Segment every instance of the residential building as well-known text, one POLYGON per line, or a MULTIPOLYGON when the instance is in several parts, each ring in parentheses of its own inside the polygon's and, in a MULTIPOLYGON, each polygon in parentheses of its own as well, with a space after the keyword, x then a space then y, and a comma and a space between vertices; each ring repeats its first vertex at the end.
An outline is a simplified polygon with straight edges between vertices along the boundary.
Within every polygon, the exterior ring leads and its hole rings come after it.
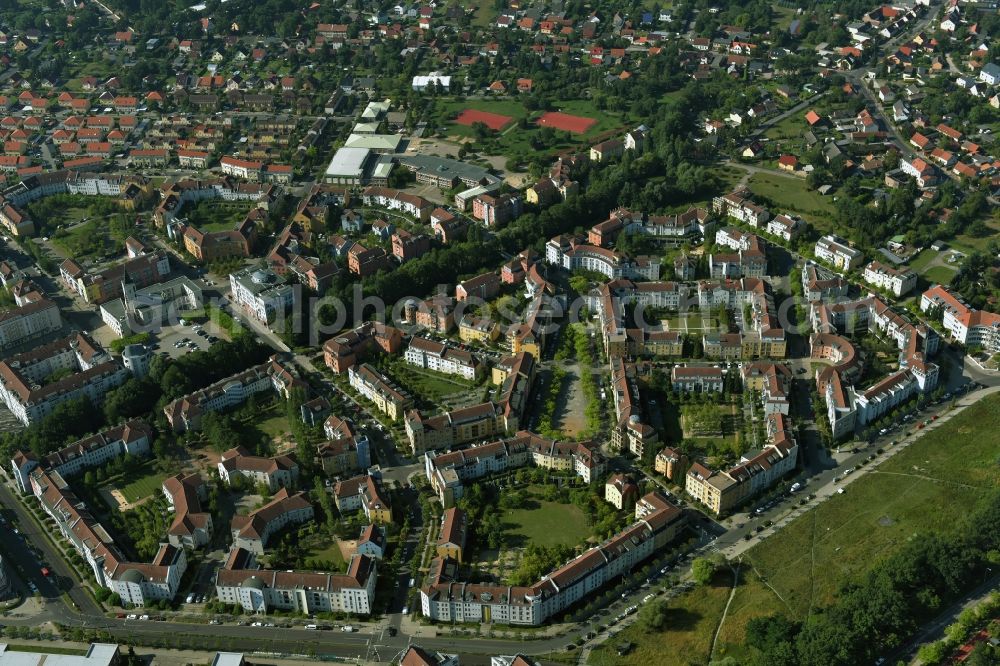
POLYGON ((372 524, 368 524, 362 531, 358 539, 355 550, 357 554, 369 557, 377 561, 381 561, 385 554, 387 546, 386 531, 384 527, 372 524))
POLYGON ((369 354, 377 350, 387 354, 398 354, 402 349, 404 333, 396 328, 377 322, 367 322, 351 330, 345 330, 324 343, 324 363, 335 373, 342 374, 369 354))
POLYGON ((762 207, 755 204, 751 198, 752 194, 747 190, 741 189, 726 195, 715 197, 713 201, 713 211, 723 217, 732 217, 756 228, 762 227, 770 217, 770 213, 762 207))
POLYGON ((93 516, 84 502, 77 498, 58 472, 37 468, 30 473, 30 486, 33 494, 64 537, 76 550, 91 569, 98 585, 120 596, 123 603, 135 606, 143 606, 156 601, 174 599, 187 565, 187 560, 184 550, 168 544, 162 544, 150 564, 131 562, 125 559, 105 529, 93 516))
POLYGON ((664 447, 661 451, 657 453, 654 464, 654 470, 663 475, 670 480, 679 480, 684 473, 687 466, 687 457, 675 447, 664 447))
POLYGON ((888 291, 899 298, 908 293, 917 286, 917 274, 911 270, 899 270, 873 260, 865 266, 862 277, 866 283, 888 291))
POLYGON ((247 556, 231 555, 226 566, 217 572, 216 591, 219 602, 241 606, 244 612, 262 614, 274 609, 304 614, 327 613, 344 613, 360 616, 372 614, 376 579, 376 561, 364 555, 352 555, 346 574, 339 574, 308 571, 279 571, 244 568, 247 556))
POLYGON ((187 475, 179 474, 164 479, 161 488, 169 507, 174 513, 174 518, 167 530, 168 541, 174 546, 193 549, 203 547, 211 541, 214 528, 211 514, 202 510, 202 503, 208 499, 208 486, 197 473, 187 475))
POLYGON ((621 278, 655 280, 659 279, 660 261, 658 257, 639 256, 633 259, 609 249, 595 246, 585 243, 582 238, 563 235, 551 239, 546 245, 546 262, 563 268, 569 271, 580 269, 596 271, 611 279, 621 278))
POLYGON ((467 380, 474 380, 482 374, 483 366, 470 352, 462 350, 425 338, 413 336, 403 358, 409 364, 444 374, 458 375, 467 380))
POLYGON ((413 407, 413 399, 389 379, 380 373, 372 366, 366 363, 359 366, 351 366, 348 370, 349 384, 364 397, 374 403, 376 407, 393 421, 400 419, 406 411, 413 407))
POLYGON ((362 510, 368 521, 375 524, 387 524, 392 522, 391 505, 388 496, 382 487, 379 477, 364 474, 335 483, 333 493, 336 506, 341 513, 362 510))
POLYGON ((631 510, 634 506, 638 495, 639 489, 637 485, 631 477, 621 473, 616 473, 609 478, 605 485, 605 490, 604 499, 619 510, 631 510))
POLYGON ((232 484, 234 479, 241 478, 250 483, 252 487, 265 486, 271 494, 281 488, 292 488, 297 481, 299 472, 299 466, 293 454, 281 455, 267 457, 251 455, 244 447, 238 446, 223 453, 217 466, 220 479, 227 484, 232 484))
POLYGON ((35 295, 22 305, 10 308, 0 314, 0 350, 5 350, 42 339, 61 330, 63 323, 58 306, 55 302, 43 297, 35 292, 35 295))
POLYGON ((429 451, 424 453, 425 473, 442 504, 448 508, 463 496, 465 484, 485 476, 530 465, 547 469, 570 471, 588 483, 592 483, 606 471, 606 462, 598 446, 590 442, 560 442, 526 431, 520 431, 515 436, 448 453, 429 451))
POLYGON ((445 509, 442 518, 442 524, 436 544, 436 553, 438 557, 449 558, 461 564, 463 563, 463 556, 466 546, 468 535, 467 515, 464 510, 454 507, 445 509))
POLYGON ((231 522, 231 530, 234 548, 241 548, 258 555, 263 554, 264 548, 271 536, 287 526, 300 524, 313 518, 314 510, 305 493, 301 491, 293 494, 289 492, 288 488, 284 487, 274 494, 273 499, 262 507, 246 515, 235 515, 231 522))
POLYGON ((822 237, 815 245, 814 252, 816 257, 831 264, 835 268, 846 271, 851 270, 859 266, 863 260, 863 253, 850 246, 847 241, 837 236, 831 234, 822 237))
POLYGON ((241 308, 259 321, 269 324, 274 322, 275 318, 281 316, 295 303, 295 289, 283 279, 268 269, 250 267, 230 274, 230 285, 233 303, 241 308))
POLYGON ((58 405, 71 400, 86 397, 96 408, 102 404, 106 393, 124 383, 131 374, 120 362, 114 359, 87 334, 80 332, 0 361, 0 398, 15 417, 27 426, 45 417, 58 405))
POLYGON ((724 388, 724 371, 718 367, 710 366, 685 366, 679 365, 673 367, 671 371, 671 383, 674 391, 714 393, 722 392, 724 388))
POLYGON ((698 462, 691 465, 686 477, 685 486, 686 492, 717 515, 728 513, 733 508, 747 499, 771 487, 787 474, 795 469, 798 451, 798 446, 787 417, 779 412, 766 416, 767 445, 761 451, 744 454, 737 465, 725 471, 711 471, 698 462))
POLYGON ((422 615, 432 621, 445 622, 484 622, 536 626, 562 613, 565 609, 595 593, 608 582, 629 573, 679 535, 686 522, 686 514, 664 498, 648 495, 643 498, 653 510, 605 542, 591 548, 529 586, 522 587, 464 582, 457 578, 458 564, 446 558, 434 558, 425 586, 420 587, 422 615))
POLYGON ((308 386, 300 379, 292 368, 276 356, 272 356, 269 361, 221 380, 209 386, 177 399, 166 405, 164 411, 168 421, 175 432, 200 429, 201 419, 206 412, 223 410, 242 404, 251 396, 266 391, 273 390, 286 399, 294 387, 304 389, 308 386))
POLYGON ((147 457, 150 453, 152 429, 145 421, 134 419, 122 424, 76 441, 47 455, 40 461, 30 452, 16 451, 12 459, 12 475, 22 493, 31 493, 29 474, 41 464, 47 469, 57 472, 64 478, 76 475, 83 471, 101 466, 114 459, 127 455, 138 457, 147 457))
POLYGON ((1000 315, 982 310, 973 309, 965 303, 960 296, 941 285, 935 285, 921 294, 920 309, 933 317, 939 311, 943 328, 951 335, 954 340, 968 347, 980 347, 991 354, 1000 353, 1000 315))

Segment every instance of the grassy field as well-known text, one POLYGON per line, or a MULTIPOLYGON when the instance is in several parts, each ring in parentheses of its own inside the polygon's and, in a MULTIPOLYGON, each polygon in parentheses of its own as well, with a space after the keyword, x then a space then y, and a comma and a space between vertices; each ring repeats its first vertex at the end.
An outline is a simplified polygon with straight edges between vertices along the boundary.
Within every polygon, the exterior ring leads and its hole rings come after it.
POLYGON ((738 185, 745 173, 744 171, 730 166, 718 166, 709 169, 709 173, 718 178, 721 184, 721 189, 726 192, 730 192, 738 185))
POLYGON ((395 365, 391 371, 391 376, 395 379, 412 395, 434 402, 439 402, 445 397, 460 393, 467 392, 473 388, 473 383, 457 377, 448 376, 430 371, 422 370, 401 363, 395 365))
POLYGON ((250 208, 249 204, 233 202, 207 201, 202 201, 184 211, 184 215, 193 226, 203 232, 226 231, 233 229, 246 215, 250 208))
POLYGON ((793 139, 798 142, 802 142, 802 136, 807 130, 807 126, 803 114, 793 114, 768 128, 765 132, 765 137, 773 139, 793 139))
POLYGON ((809 190, 804 179, 768 173, 756 173, 750 178, 749 187, 753 193, 770 199, 781 209, 800 214, 820 229, 824 229, 835 212, 832 198, 823 196, 816 192, 809 190))
POLYGON ((675 331, 701 331, 708 330, 712 331, 719 330, 720 326, 720 322, 719 318, 713 315, 702 315, 698 313, 688 315, 680 315, 668 318, 667 322, 670 330, 675 331))
POLYGON ((536 507, 509 511, 502 517, 508 542, 518 546, 533 544, 548 546, 560 544, 573 546, 581 543, 590 533, 584 513, 579 507, 573 505, 539 500, 532 500, 536 507))
POLYGON ((936 283, 944 285, 948 285, 955 276, 957 272, 956 270, 946 266, 935 266, 922 273, 923 277, 928 281, 932 283, 936 283))
MULTIPOLYGON (((124 250, 124 242, 113 237, 107 231, 107 220, 86 222, 67 230, 59 230, 52 236, 52 242, 78 261, 90 258, 98 259, 110 254, 116 254, 124 250)), ((70 223, 74 223, 86 215, 87 211, 74 212, 71 216, 68 210, 66 219, 70 223)))
POLYGON ((691 430, 688 414, 698 407, 691 405, 682 405, 680 411, 680 425, 685 439, 711 455, 731 457, 740 455, 748 445, 744 445, 739 429, 740 422, 739 407, 732 405, 720 405, 714 407, 720 419, 722 429, 720 435, 696 436, 691 430))
POLYGON ((924 249, 908 262, 909 267, 914 271, 921 274, 928 266, 932 262, 939 256, 939 253, 930 249, 924 249))
POLYGON ((725 607, 732 585, 732 576, 727 572, 720 572, 710 585, 681 596, 668 602, 668 629, 655 635, 634 627, 629 628, 591 653, 588 663, 594 666, 685 666, 697 664, 708 664, 712 638, 720 617, 725 607), (625 656, 619 656, 615 647, 625 642, 632 642, 636 647, 625 656))
POLYGON ((337 542, 332 542, 321 548, 317 545, 308 546, 303 555, 304 561, 314 560, 318 560, 325 563, 328 562, 332 564, 331 570, 335 573, 339 573, 344 570, 346 563, 337 542))
POLYGON ((123 485, 118 488, 128 503, 133 503, 160 491, 164 479, 167 475, 157 472, 152 472, 123 485))
MULTIPOLYGON (((966 409, 963 413, 930 432, 885 463, 849 485, 845 494, 832 497, 744 554, 739 586, 721 628, 719 646, 713 658, 744 655, 745 624, 754 617, 779 612, 803 621, 810 612, 833 601, 839 587, 922 532, 951 530, 956 521, 989 490, 1000 487, 1000 395, 995 394, 966 409)), ((655 664, 666 666, 708 663, 711 638, 721 619, 728 589, 717 581, 718 587, 696 590, 669 603, 678 620, 669 622, 671 629, 653 636, 636 629, 629 629, 591 656, 590 664, 655 664), (613 646, 627 640, 637 644, 634 654, 619 659, 613 646)))

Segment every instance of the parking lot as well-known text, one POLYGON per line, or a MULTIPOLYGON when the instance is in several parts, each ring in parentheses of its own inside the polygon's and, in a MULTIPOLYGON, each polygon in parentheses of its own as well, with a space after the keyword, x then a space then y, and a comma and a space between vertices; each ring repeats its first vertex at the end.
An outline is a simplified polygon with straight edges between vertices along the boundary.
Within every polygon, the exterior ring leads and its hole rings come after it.
POLYGON ((156 341, 155 352, 164 352, 171 357, 178 357, 196 350, 206 350, 211 346, 210 337, 213 336, 219 339, 223 337, 213 324, 209 322, 202 326, 189 324, 184 326, 179 324, 165 327, 155 336, 156 341))

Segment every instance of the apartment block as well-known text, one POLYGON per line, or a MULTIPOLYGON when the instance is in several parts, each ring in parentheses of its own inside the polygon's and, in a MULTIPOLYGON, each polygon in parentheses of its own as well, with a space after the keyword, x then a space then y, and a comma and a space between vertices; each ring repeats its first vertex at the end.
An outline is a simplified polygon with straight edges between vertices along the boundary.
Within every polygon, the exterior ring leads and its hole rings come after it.
POLYGON ((375 587, 377 578, 375 559, 362 555, 352 555, 346 574, 338 574, 307 571, 285 571, 263 570, 251 567, 252 557, 237 550, 230 557, 226 566, 218 571, 216 582, 216 594, 222 603, 238 605, 246 612, 261 614, 276 610, 306 614, 325 613, 346 613, 362 616, 372 614, 375 587))
POLYGON ((711 366, 704 367, 696 366, 674 366, 671 371, 671 383, 674 391, 712 393, 723 392, 725 371, 717 367, 711 366))
POLYGON ((231 530, 234 547, 243 549, 256 554, 263 554, 264 548, 271 536, 287 526, 300 524, 313 519, 314 511, 304 492, 290 493, 288 488, 282 488, 275 494, 270 502, 248 514, 234 516, 231 523, 231 530))
POLYGON ((862 276, 865 282, 878 288, 886 290, 898 297, 905 295, 915 288, 917 283, 917 274, 911 270, 899 270, 873 260, 865 266, 862 276))
POLYGON ((223 453, 217 467, 221 481, 231 485, 234 479, 239 478, 244 479, 253 486, 264 485, 270 493, 283 488, 293 487, 299 477, 299 466, 293 453, 268 457, 251 455, 244 447, 240 446, 223 453))
POLYGON ((402 349, 404 335, 401 330, 376 322, 367 322, 351 330, 344 331, 324 343, 324 363, 334 372, 340 375, 356 364, 368 354, 378 351, 389 354, 399 353, 402 349))
POLYGON ((741 457, 739 464, 725 471, 712 471, 699 462, 692 463, 685 480, 685 490, 693 498, 703 504, 717 515, 725 514, 747 499, 772 486, 785 475, 795 469, 798 448, 787 417, 782 414, 771 414, 766 417, 768 442, 762 451, 748 453, 741 457))
POLYGON ((466 582, 458 578, 458 564, 447 558, 436 558, 432 561, 426 584, 420 588, 422 614, 428 619, 441 622, 482 622, 537 626, 558 615, 568 607, 594 594, 607 583, 634 570, 643 562, 678 536, 686 523, 687 514, 661 496, 652 493, 642 498, 651 509, 630 526, 599 545, 589 549, 569 562, 544 576, 533 585, 520 587, 466 582))
POLYGON ((95 406, 101 406, 106 393, 124 383, 131 373, 103 349, 86 333, 75 333, 67 337, 0 361, 0 397, 14 416, 27 426, 48 415, 58 404, 86 396, 95 406))
POLYGON ((251 396, 269 390, 273 390, 286 399, 293 388, 306 388, 307 386, 297 375, 291 366, 282 361, 275 355, 267 362, 221 380, 205 388, 177 399, 165 406, 164 411, 168 421, 175 432, 199 429, 202 417, 205 413, 230 408, 243 403, 251 396))
POLYGON ((364 397, 374 403, 376 407, 393 421, 400 419, 413 405, 413 399, 384 375, 380 373, 372 366, 366 363, 359 366, 351 366, 348 370, 349 384, 364 397))
POLYGON ((816 257, 831 264, 837 269, 847 271, 859 267, 863 260, 863 253, 849 245, 847 241, 837 236, 831 234, 822 237, 815 243, 814 252, 816 257))
POLYGON ((934 285, 921 295, 920 310, 926 313, 941 311, 943 328, 957 341, 967 346, 981 347, 990 353, 997 353, 1000 349, 1000 315, 982 310, 971 308, 957 295, 941 285, 934 285))
POLYGON ((468 380, 473 380, 482 374, 483 366, 471 353, 426 338, 416 337, 411 338, 409 346, 403 357, 406 362, 412 365, 444 374, 457 375, 468 380))
POLYGON ((341 513, 352 511, 362 510, 369 522, 377 524, 386 524, 392 522, 391 505, 389 498, 382 486, 379 478, 368 474, 363 474, 336 483, 333 492, 335 503, 341 513))

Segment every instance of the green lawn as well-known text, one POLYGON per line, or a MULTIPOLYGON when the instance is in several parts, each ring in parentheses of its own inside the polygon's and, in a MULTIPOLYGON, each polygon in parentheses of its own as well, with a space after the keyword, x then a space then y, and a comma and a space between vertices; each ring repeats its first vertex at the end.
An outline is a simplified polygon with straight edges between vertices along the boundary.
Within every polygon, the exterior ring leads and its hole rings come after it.
MULTIPOLYGON (((848 485, 845 494, 832 497, 750 550, 743 557, 744 571, 720 634, 715 660, 732 654, 739 661, 744 652, 745 624, 754 617, 779 612, 803 621, 811 612, 833 601, 839 587, 900 548, 904 543, 924 532, 946 532, 989 490, 1000 487, 1000 395, 993 394, 927 434, 870 473, 848 485)), ((707 664, 711 638, 719 622, 728 592, 726 581, 717 581, 714 587, 695 590, 669 603, 672 616, 667 631, 651 635, 631 628, 592 654, 589 664, 653 664, 671 665, 707 664), (636 643, 636 651, 624 658, 617 657, 613 647, 626 640, 636 643)))
POLYGON ((922 273, 930 263, 934 261, 940 254, 936 251, 929 249, 924 249, 908 262, 909 267, 914 271, 918 273, 922 273))
POLYGON ((658 635, 649 634, 637 626, 633 626, 623 631, 592 652, 587 663, 594 666, 687 666, 697 664, 708 664, 713 635, 726 604, 732 586, 732 577, 726 572, 720 572, 710 585, 666 602, 668 609, 667 629, 658 635), (616 646, 626 642, 634 643, 634 649, 625 656, 618 656, 616 646))
POLYGON ((456 376, 445 375, 407 365, 403 363, 396 363, 390 371, 392 378, 398 381, 402 387, 412 395, 433 402, 439 402, 445 397, 473 390, 474 384, 456 376))
POLYGON ((247 203, 206 200, 184 208, 183 213, 188 222, 202 232, 227 231, 232 229, 245 217, 251 206, 247 203))
POLYGON ((753 193, 770 199, 780 209, 798 213, 819 228, 827 226, 835 211, 832 198, 823 196, 816 192, 809 190, 804 179, 796 177, 767 173, 756 173, 750 178, 749 187, 753 193))
POLYGON ((720 322, 719 318, 713 315, 703 315, 698 313, 687 315, 677 315, 666 319, 670 330, 675 331, 683 331, 687 330, 694 331, 715 331, 720 329, 720 322))
POLYGON ((929 283, 936 283, 944 285, 948 285, 955 276, 957 272, 956 270, 946 266, 935 266, 922 273, 922 275, 929 283))
POLYGON ((732 166, 709 167, 708 172, 712 175, 718 178, 721 183, 721 190, 728 192, 732 191, 738 184, 741 180, 745 172, 732 166))
POLYGON ((150 472, 144 476, 137 478, 118 488, 127 502, 132 503, 159 492, 166 475, 158 472, 150 472))
POLYGON ((838 587, 874 562, 892 553, 915 534, 924 531, 947 531, 988 489, 1000 486, 1000 472, 996 458, 1000 445, 1000 396, 994 395, 969 408, 959 417, 937 428, 863 478, 849 485, 846 493, 825 502, 749 552, 750 559, 785 600, 794 616, 803 617, 814 607, 832 602, 838 587))
POLYGON ((332 542, 321 548, 315 545, 306 548, 303 557, 306 562, 310 560, 317 560, 324 563, 329 563, 333 566, 329 567, 331 572, 339 573, 345 569, 346 564, 339 547, 336 542, 332 542))
POLYGON ((561 545, 577 546, 591 535, 584 512, 575 505, 532 499, 537 508, 511 510, 502 516, 508 540, 521 543, 517 545, 533 544, 546 546, 561 545))
POLYGON ((765 132, 765 137, 775 139, 793 139, 800 142, 802 141, 802 136, 808 128, 804 118, 805 112, 793 114, 768 128, 765 132))
MULTIPOLYGON (((51 241, 78 261, 88 258, 100 258, 110 254, 116 254, 122 252, 124 248, 124 242, 111 236, 107 231, 108 220, 101 220, 84 223, 68 230, 55 231, 51 241)), ((78 221, 81 217, 73 217, 72 222, 78 221)), ((86 210, 81 213, 86 215, 86 210)))

